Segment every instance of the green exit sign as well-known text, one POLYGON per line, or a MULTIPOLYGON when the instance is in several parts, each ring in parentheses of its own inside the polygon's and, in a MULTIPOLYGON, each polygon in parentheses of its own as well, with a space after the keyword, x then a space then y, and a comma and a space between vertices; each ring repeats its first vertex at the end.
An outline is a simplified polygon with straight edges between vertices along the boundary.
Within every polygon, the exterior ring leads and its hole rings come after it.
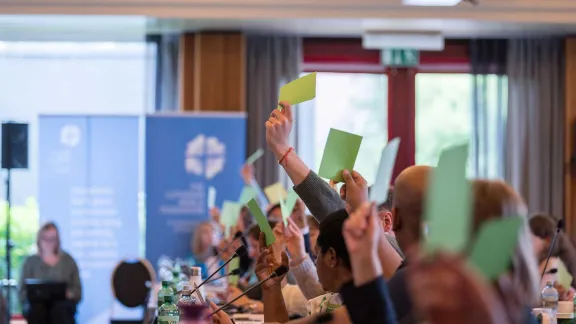
POLYGON ((419 51, 410 49, 385 49, 381 51, 381 61, 383 65, 390 67, 411 67, 419 65, 419 51))

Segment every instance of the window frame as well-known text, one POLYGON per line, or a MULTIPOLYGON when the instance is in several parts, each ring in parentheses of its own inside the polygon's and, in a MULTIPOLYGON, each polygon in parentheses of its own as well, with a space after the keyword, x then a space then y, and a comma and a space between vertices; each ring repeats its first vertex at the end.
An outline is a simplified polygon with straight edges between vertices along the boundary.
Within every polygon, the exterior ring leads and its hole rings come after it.
POLYGON ((387 108, 388 134, 389 139, 399 137, 403 140, 399 150, 393 175, 393 179, 405 168, 415 164, 416 146, 416 84, 415 80, 418 73, 444 73, 448 74, 463 73, 471 73, 469 49, 469 40, 465 39, 447 40, 443 51, 420 51, 420 64, 414 67, 406 68, 391 68, 383 66, 380 62, 380 51, 363 49, 361 38, 303 38, 302 43, 303 47, 302 72, 366 73, 383 74, 387 75, 388 104, 387 108))

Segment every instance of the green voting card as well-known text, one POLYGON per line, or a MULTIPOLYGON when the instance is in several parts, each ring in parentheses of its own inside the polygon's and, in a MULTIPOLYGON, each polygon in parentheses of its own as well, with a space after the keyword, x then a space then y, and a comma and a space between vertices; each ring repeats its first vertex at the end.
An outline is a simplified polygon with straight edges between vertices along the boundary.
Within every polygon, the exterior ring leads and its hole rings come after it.
POLYGON ((254 217, 261 231, 264 232, 266 239, 266 243, 268 247, 275 242, 275 237, 273 231, 264 214, 255 199, 251 199, 247 204, 250 211, 254 217))
POLYGON ((242 190, 238 202, 243 205, 247 203, 250 199, 255 198, 257 194, 255 189, 253 187, 249 186, 245 186, 242 190))
POLYGON ((280 200, 282 216, 283 220, 285 226, 288 226, 288 219, 292 213, 292 211, 293 211, 298 198, 299 198, 294 189, 290 189, 288 192, 287 196, 286 201, 280 200))
POLYGON ((229 201, 224 201, 223 206, 220 217, 220 223, 225 226, 230 227, 235 226, 238 220, 241 211, 242 205, 238 203, 229 201))
POLYGON ((383 203, 388 199, 388 192, 390 187, 390 183, 400 142, 400 138, 395 138, 389 142, 383 150, 377 172, 375 181, 370 191, 370 201, 376 202, 377 206, 383 203))
POLYGON ((471 263, 489 280, 494 280, 509 269, 512 261, 512 257, 517 246, 520 229, 524 221, 522 218, 514 216, 502 219, 492 220, 485 223, 480 229, 475 242, 471 249, 470 258, 471 263))
POLYGON ((319 170, 318 175, 324 178, 332 180, 336 182, 343 182, 342 171, 346 169, 347 170, 352 171, 359 151, 362 140, 362 136, 357 135, 331 128, 327 139, 319 170))
POLYGON ((562 261, 558 260, 557 273, 558 282, 563 288, 568 289, 570 288, 572 283, 573 279, 572 275, 569 273, 565 265, 562 261))
POLYGON ((287 196, 287 193, 282 183, 278 182, 269 186, 264 189, 265 194, 268 199, 270 204, 274 205, 280 203, 280 200, 285 200, 287 196))
POLYGON ((426 251, 431 252, 438 250, 444 250, 450 252, 461 252, 468 243, 470 233, 471 213, 471 189, 470 182, 466 178, 466 167, 468 156, 468 144, 448 148, 442 152, 437 167, 433 172, 428 187, 426 201, 425 217, 428 233, 425 242, 426 251))
POLYGON ((250 155, 246 161, 247 166, 248 165, 251 165, 255 163, 260 157, 262 157, 265 152, 261 147, 260 149, 259 149, 251 155, 250 155))
MULTIPOLYGON (((228 273, 235 270, 236 269, 238 269, 240 265, 240 259, 241 258, 237 257, 233 259, 232 259, 229 264, 228 267, 228 273)), ((228 281, 229 285, 237 286, 239 279, 239 275, 233 275, 228 277, 228 281)))
POLYGON ((280 90, 279 101, 286 101, 292 105, 295 105, 307 101, 314 99, 316 95, 316 72, 304 76, 289 83, 283 86, 280 90))

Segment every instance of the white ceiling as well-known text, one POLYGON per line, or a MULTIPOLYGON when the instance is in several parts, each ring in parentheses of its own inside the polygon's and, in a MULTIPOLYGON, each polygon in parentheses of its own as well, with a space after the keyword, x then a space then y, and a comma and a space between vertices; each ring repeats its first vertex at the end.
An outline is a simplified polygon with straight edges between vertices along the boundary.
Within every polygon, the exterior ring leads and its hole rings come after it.
POLYGON ((142 38, 146 32, 172 32, 206 30, 241 30, 249 32, 268 32, 294 34, 310 36, 358 36, 369 30, 410 31, 441 31, 448 37, 503 37, 518 36, 563 35, 576 33, 576 0, 479 0, 478 7, 463 3, 455 7, 409 7, 401 5, 401 0, 98 0, 0 0, 0 39, 135 39, 142 38))

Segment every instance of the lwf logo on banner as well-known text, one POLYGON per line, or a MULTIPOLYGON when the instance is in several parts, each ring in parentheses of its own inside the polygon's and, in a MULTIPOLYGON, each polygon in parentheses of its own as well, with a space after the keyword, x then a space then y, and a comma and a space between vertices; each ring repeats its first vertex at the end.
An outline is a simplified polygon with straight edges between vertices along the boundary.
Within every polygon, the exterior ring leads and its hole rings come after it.
POLYGON ((223 170, 226 160, 226 145, 218 140, 216 137, 207 137, 203 134, 199 134, 192 140, 187 143, 185 155, 185 169, 187 173, 202 176, 209 180, 213 178, 223 170))

